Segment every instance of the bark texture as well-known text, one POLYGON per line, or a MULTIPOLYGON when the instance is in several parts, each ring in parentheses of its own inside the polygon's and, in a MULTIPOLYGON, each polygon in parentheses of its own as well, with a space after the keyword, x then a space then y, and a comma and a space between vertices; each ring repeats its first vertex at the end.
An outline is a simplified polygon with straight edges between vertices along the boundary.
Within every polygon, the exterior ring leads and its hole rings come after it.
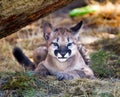
POLYGON ((2 38, 11 34, 15 32, 21 28, 38 19, 43 17, 52 12, 70 3, 75 0, 0 0, 0 38, 2 38))

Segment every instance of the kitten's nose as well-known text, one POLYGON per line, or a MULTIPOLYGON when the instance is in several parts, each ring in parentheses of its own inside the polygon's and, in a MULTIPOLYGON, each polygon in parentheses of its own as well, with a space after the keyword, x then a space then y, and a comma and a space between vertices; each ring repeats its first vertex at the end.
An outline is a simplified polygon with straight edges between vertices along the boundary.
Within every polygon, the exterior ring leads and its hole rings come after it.
POLYGON ((60 52, 59 52, 62 56, 63 58, 67 52, 67 47, 65 46, 60 46, 59 50, 60 48, 60 52))

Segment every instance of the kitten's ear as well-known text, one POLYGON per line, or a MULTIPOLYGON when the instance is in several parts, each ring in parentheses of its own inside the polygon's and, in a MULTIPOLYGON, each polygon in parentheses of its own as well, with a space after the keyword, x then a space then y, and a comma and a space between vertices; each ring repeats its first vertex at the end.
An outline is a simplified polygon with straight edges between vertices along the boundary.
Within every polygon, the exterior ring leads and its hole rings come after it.
POLYGON ((77 40, 78 38, 79 40, 79 35, 80 31, 79 31, 83 23, 83 21, 80 21, 79 23, 69 29, 73 32, 71 32, 77 40))
POLYGON ((70 28, 70 29, 74 35, 78 33, 83 23, 83 21, 81 21, 73 27, 70 28))
POLYGON ((52 25, 48 22, 46 21, 42 21, 42 26, 44 39, 47 41, 49 40, 50 36, 51 33, 53 29, 52 25))

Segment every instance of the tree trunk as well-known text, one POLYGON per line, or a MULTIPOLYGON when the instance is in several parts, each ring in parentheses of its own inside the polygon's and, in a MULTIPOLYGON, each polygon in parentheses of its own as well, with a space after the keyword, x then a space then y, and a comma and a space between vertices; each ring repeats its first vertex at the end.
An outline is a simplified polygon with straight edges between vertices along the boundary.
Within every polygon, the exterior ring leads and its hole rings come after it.
POLYGON ((15 32, 21 28, 38 19, 43 17, 52 12, 62 7, 63 7, 73 1, 75 0, 0 0, 0 38, 2 38, 11 34, 15 32))

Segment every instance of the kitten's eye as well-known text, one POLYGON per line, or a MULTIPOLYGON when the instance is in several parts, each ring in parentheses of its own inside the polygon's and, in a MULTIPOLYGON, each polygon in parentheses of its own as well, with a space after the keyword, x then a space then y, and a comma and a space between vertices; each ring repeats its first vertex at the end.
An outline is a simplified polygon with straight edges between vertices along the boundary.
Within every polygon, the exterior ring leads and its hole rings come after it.
POLYGON ((72 46, 73 43, 68 43, 67 47, 72 46))
POLYGON ((53 45, 59 47, 58 43, 52 42, 53 45))

